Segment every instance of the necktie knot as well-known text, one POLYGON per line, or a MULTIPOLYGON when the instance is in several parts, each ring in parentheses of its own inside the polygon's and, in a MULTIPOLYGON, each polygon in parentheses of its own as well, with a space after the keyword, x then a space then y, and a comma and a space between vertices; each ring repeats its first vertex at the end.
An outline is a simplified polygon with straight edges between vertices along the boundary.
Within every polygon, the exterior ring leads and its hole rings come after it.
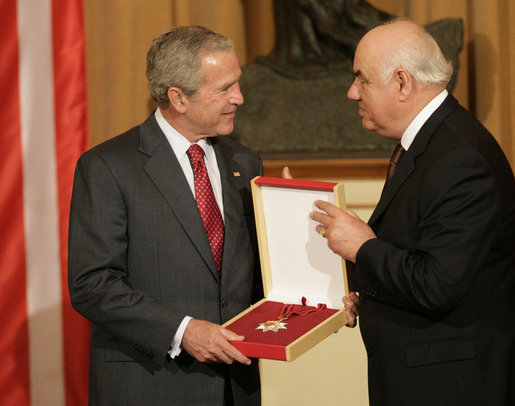
POLYGON ((202 148, 197 144, 193 144, 188 148, 187 152, 186 152, 189 158, 190 162, 194 165, 204 161, 204 152, 202 148))

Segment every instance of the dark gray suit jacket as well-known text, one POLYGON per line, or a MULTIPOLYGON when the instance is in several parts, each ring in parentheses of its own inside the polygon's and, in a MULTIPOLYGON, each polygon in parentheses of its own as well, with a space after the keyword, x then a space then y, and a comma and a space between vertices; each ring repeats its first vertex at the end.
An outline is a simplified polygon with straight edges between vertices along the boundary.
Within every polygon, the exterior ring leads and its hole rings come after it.
POLYGON ((359 291, 364 301, 360 309, 360 326, 368 357, 370 405, 414 406, 433 405, 445 406, 515 405, 515 181, 510 166, 497 143, 484 127, 450 95, 419 131, 413 143, 400 162, 394 176, 384 189, 380 201, 369 222, 378 237, 365 243, 358 252, 353 277, 353 288, 359 291))
POLYGON ((225 137, 212 139, 221 175, 224 204, 225 234, 222 270, 218 272, 194 198, 174 153, 152 114, 143 124, 86 152, 77 163, 71 207, 69 238, 69 287, 73 307, 92 322, 90 361, 90 405, 223 405, 225 378, 230 374, 236 405, 259 404, 259 378, 256 364, 251 367, 199 363, 184 351, 172 361, 167 354, 175 332, 185 315, 221 324, 248 307, 252 302, 262 297, 262 292, 250 184, 251 178, 262 174, 262 164, 258 155, 225 137))

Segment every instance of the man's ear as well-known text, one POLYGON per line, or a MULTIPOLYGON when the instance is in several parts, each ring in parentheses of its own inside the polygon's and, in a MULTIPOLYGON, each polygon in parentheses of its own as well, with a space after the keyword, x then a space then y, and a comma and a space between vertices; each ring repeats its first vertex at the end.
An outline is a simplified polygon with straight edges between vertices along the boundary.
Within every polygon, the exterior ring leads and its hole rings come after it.
POLYGON ((170 87, 168 90, 168 96, 169 102, 171 107, 179 113, 184 113, 186 109, 185 99, 186 97, 182 90, 176 87, 170 87))
POLYGON ((401 68, 397 68, 394 74, 394 79, 396 82, 399 98, 400 101, 404 101, 408 98, 412 91, 414 86, 414 80, 412 76, 405 70, 401 68))

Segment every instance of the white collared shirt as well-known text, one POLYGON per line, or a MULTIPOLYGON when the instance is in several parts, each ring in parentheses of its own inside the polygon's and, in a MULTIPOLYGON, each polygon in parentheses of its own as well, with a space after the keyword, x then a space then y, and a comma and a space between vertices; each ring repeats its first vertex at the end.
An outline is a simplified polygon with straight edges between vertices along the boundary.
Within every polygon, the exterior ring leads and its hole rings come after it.
MULTIPOLYGON (((186 152, 192 144, 166 121, 158 107, 155 112, 155 117, 159 126, 165 135, 183 171, 194 197, 195 197, 195 191, 193 170, 188 156, 186 152)), ((205 163, 216 200, 223 218, 224 218, 223 201, 222 187, 220 174, 217 163, 215 151, 210 143, 205 139, 201 139, 196 143, 203 149, 205 156, 205 163)), ((179 355, 182 350, 181 345, 183 336, 186 328, 189 322, 192 318, 191 316, 185 316, 178 328, 171 344, 171 347, 168 353, 172 359, 179 355)))
POLYGON ((411 145, 420 129, 429 118, 434 112, 443 102, 448 95, 448 91, 445 89, 434 98, 420 111, 407 128, 404 132, 401 138, 401 144, 403 148, 407 151, 411 145))
MULTIPOLYGON (((170 125, 163 116, 159 108, 156 108, 155 117, 159 126, 165 135, 176 156, 185 176, 194 197, 195 197, 194 176, 190 161, 186 152, 192 143, 189 141, 170 125)), ((205 156, 205 163, 216 200, 223 218, 224 214, 223 198, 221 180, 219 169, 217 164, 216 155, 211 143, 205 138, 198 141, 197 144, 203 149, 205 156)))

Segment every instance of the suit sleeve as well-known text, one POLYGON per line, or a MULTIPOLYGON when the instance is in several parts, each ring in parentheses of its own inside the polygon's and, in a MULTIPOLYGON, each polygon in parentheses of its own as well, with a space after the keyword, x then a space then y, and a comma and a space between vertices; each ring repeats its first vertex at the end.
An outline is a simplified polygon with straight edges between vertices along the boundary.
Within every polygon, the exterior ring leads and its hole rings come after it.
POLYGON ((418 190, 418 198, 411 203, 417 206, 409 230, 403 231, 404 235, 386 237, 369 240, 358 251, 354 276, 355 287, 378 300, 393 306, 425 314, 439 315, 452 311, 470 287, 480 268, 486 261, 493 237, 489 231, 497 228, 500 201, 494 176, 486 160, 475 149, 462 147, 448 152, 435 161, 428 169, 418 190), (411 241, 408 248, 406 241, 411 241))
POLYGON ((127 228, 128 220, 123 197, 117 182, 106 163, 97 155, 90 151, 80 159, 76 169, 71 205, 69 235, 69 273, 68 278, 71 301, 73 306, 77 311, 109 333, 141 352, 148 358, 159 364, 164 363, 173 336, 184 315, 175 313, 162 305, 144 292, 133 289, 126 281, 128 270, 127 258, 128 240, 127 228))

